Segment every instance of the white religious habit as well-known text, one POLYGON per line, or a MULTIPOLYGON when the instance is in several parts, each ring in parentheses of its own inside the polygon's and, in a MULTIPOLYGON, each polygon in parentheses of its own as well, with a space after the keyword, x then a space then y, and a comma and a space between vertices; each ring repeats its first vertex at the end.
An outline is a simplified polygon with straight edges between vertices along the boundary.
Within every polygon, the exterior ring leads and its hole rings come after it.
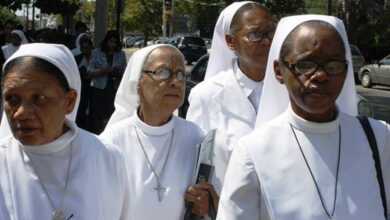
POLYGON ((230 33, 230 25, 234 15, 242 6, 252 1, 234 2, 226 8, 220 13, 214 32, 212 43, 212 48, 208 65, 206 72, 205 80, 193 88, 189 96, 189 106, 186 119, 195 123, 206 133, 214 129, 217 129, 214 148, 214 171, 211 176, 211 182, 217 193, 220 193, 224 181, 225 172, 230 156, 232 149, 232 144, 240 138, 253 130, 255 126, 258 105, 262 91, 262 82, 257 82, 247 77, 240 69, 237 63, 237 57, 227 45, 225 39, 225 35, 230 33))
POLYGON ((121 148, 125 157, 130 184, 130 194, 132 198, 129 205, 131 215, 130 219, 145 220, 163 219, 176 220, 182 220, 185 212, 184 196, 187 189, 192 183, 196 161, 198 146, 203 137, 202 131, 194 124, 175 116, 171 117, 168 122, 160 126, 151 126, 141 121, 134 107, 139 107, 139 100, 137 89, 144 63, 148 55, 157 47, 170 47, 164 44, 150 46, 137 51, 132 55, 119 88, 115 101, 116 110, 112 116, 106 128, 100 137, 115 144, 121 148))
MULTIPOLYGON (((9 43, 1 47, 3 54, 3 55, 6 61, 9 57, 11 57, 13 53, 14 53, 18 50, 20 46, 16 46, 11 43, 9 43)), ((14 30, 10 33, 18 35, 21 41, 21 44, 27 44, 28 42, 27 38, 25 36, 24 32, 20 30, 14 30)))
MULTIPOLYGON (((0 171, 0 220, 6 220, 39 219, 52 220, 94 219, 98 220, 117 219, 129 219, 129 194, 128 190, 129 184, 125 169, 124 159, 118 148, 102 142, 94 135, 77 127, 74 120, 78 105, 78 100, 74 110, 68 117, 65 122, 69 130, 57 139, 47 144, 30 146, 21 143, 11 135, 7 135, 7 131, 2 133, 0 144, 0 163, 2 167, 0 171)), ((76 64, 70 51, 64 45, 42 44, 29 44, 20 48, 8 61, 24 56, 33 56, 41 58, 57 66, 64 74, 70 87, 80 93, 80 79, 76 64), (40 53, 45 50, 45 54, 40 53)), ((7 120, 3 120, 1 124, 8 124, 7 120)), ((3 130, 8 126, 1 126, 3 130)))
MULTIPOLYGON (((295 114, 289 104, 287 89, 278 84, 273 74, 268 74, 274 70, 268 65, 264 87, 270 89, 263 93, 259 109, 266 116, 259 116, 257 122, 261 124, 250 134, 239 140, 234 150, 226 173, 225 184, 222 191, 217 220, 266 220, 270 219, 287 220, 326 220, 330 219, 339 220, 384 220, 385 218, 373 156, 366 136, 356 116, 356 104, 345 99, 348 95, 354 102, 355 92, 352 65, 349 65, 346 79, 342 90, 337 100, 338 113, 336 118, 332 121, 324 123, 319 123, 308 121, 295 114)), ((338 32, 342 38, 346 49, 346 60, 351 64, 351 56, 346 33, 342 21, 334 17, 314 15, 284 17, 279 23, 276 32, 271 48, 268 63, 278 59, 281 46, 288 34, 301 23, 312 20, 319 20, 331 24, 338 32)), ((371 119, 370 120, 378 145, 387 197, 387 204, 389 204, 390 186, 390 173, 384 170, 390 166, 390 128, 386 123, 371 119)))

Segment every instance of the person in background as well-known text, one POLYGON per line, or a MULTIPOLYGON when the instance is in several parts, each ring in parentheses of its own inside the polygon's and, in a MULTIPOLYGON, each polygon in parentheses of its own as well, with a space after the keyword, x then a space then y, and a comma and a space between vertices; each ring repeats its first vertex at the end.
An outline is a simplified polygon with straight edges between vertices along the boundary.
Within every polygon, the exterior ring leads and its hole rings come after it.
POLYGON ((87 70, 92 57, 92 51, 94 47, 91 37, 87 34, 82 34, 78 40, 79 45, 81 54, 74 56, 79 69, 81 80, 81 96, 79 110, 76 118, 76 122, 78 126, 87 130, 91 131, 90 124, 91 124, 90 117, 90 105, 89 107, 91 97, 90 93, 90 84, 91 80, 88 74, 87 70))
POLYGON ((5 60, 6 60, 14 53, 19 49, 20 45, 29 43, 23 31, 19 30, 14 30, 10 33, 9 38, 9 43, 1 47, 5 60))
POLYGON ((92 128, 95 133, 100 133, 103 129, 114 109, 114 98, 120 81, 126 67, 126 54, 121 50, 122 45, 117 31, 108 31, 99 48, 94 49, 92 53, 92 57, 88 67, 88 72, 91 82, 90 116, 92 124, 92 128))

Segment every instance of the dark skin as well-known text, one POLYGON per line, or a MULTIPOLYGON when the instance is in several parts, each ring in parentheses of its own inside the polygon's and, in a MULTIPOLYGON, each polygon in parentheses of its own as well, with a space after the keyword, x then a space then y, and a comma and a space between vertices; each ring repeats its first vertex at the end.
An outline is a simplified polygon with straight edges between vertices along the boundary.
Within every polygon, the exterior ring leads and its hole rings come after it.
POLYGON ((254 81, 262 81, 264 78, 270 45, 272 40, 267 38, 257 42, 252 42, 246 38, 249 32, 257 31, 263 33, 274 32, 275 26, 272 16, 265 10, 260 8, 255 8, 250 10, 245 11, 239 19, 239 25, 240 27, 238 31, 232 35, 226 35, 225 39, 229 48, 235 52, 238 58, 238 63, 241 71, 254 81))
MULTIPOLYGON (((274 68, 277 80, 281 83, 286 85, 289 95, 292 108, 297 115, 309 121, 318 122, 326 122, 334 120, 337 115, 336 100, 342 89, 346 76, 346 72, 336 75, 330 75, 321 68, 317 69, 314 73, 308 76, 302 75, 298 76, 283 63, 279 60, 274 62, 274 68)), ((323 64, 331 60, 345 61, 345 50, 344 45, 337 31, 330 27, 322 25, 312 25, 306 26, 304 24, 291 35, 293 42, 290 52, 283 58, 287 63, 293 64, 300 60, 308 60, 323 64)))

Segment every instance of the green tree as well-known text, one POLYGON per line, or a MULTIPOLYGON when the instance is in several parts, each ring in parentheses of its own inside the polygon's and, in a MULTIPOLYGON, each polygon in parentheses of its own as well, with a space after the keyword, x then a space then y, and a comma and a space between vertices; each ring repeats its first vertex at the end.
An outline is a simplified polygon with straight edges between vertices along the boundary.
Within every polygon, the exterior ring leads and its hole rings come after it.
POLYGON ((30 3, 30 0, 1 0, 0 2, 0 6, 2 6, 12 10, 20 9, 22 5, 22 4, 29 3, 30 3))
POLYGON ((125 9, 122 18, 123 22, 123 26, 127 31, 140 32, 145 36, 145 42, 147 42, 148 38, 152 36, 157 36, 161 35, 162 13, 162 0, 127 0, 125 5, 125 9))
MULTIPOLYGON (((305 0, 273 0, 271 1, 266 1, 265 5, 269 8, 272 14, 278 18, 279 18, 290 15, 298 14, 302 14, 306 12, 305 4, 305 0)), ((265 1, 259 1, 258 2, 262 3, 265 1)))

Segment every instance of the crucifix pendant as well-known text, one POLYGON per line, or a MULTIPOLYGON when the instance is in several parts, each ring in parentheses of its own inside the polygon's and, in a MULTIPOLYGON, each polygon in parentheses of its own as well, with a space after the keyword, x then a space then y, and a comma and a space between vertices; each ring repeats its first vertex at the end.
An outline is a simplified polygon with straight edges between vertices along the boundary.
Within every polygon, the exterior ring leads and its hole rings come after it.
POLYGON ((56 209, 56 211, 55 209, 52 215, 52 220, 63 220, 67 219, 65 217, 64 211, 60 209, 56 209))
POLYGON ((157 195, 158 197, 158 201, 160 202, 162 201, 163 193, 165 192, 166 188, 164 187, 159 183, 157 183, 157 186, 153 189, 156 190, 157 195))

